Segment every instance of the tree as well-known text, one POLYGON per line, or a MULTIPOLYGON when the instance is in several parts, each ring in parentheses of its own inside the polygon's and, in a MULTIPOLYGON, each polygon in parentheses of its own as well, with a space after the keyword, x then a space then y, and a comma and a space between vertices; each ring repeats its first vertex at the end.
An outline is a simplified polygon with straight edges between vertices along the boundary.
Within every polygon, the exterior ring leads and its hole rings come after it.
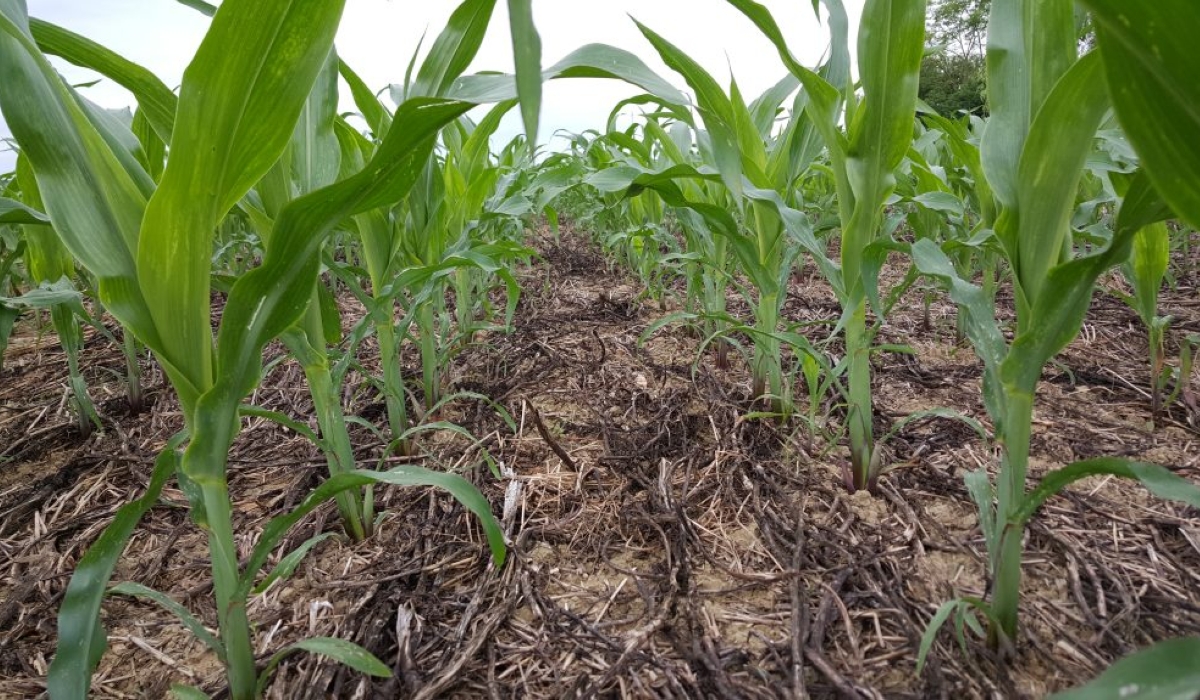
POLYGON ((921 67, 919 97, 942 116, 955 117, 961 112, 969 112, 983 116, 988 113, 986 102, 984 62, 982 56, 957 54, 944 51, 925 55, 921 67))

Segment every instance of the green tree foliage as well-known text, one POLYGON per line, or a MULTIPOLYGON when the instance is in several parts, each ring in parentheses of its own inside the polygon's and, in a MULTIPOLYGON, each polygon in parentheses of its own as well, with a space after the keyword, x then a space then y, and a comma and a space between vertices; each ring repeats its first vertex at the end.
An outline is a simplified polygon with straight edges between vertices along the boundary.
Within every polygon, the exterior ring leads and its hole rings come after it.
POLYGON ((964 111, 986 116, 988 112, 986 102, 984 60, 978 56, 943 52, 927 53, 922 62, 921 69, 920 97, 931 107, 943 116, 953 117, 964 111))
POLYGON ((931 0, 926 22, 927 51, 921 66, 920 98, 940 114, 953 117, 963 111, 987 115, 985 80, 984 51, 991 0, 931 0))
MULTIPOLYGON (((964 110, 984 116, 988 114, 987 106, 984 56, 987 37, 988 19, 991 12, 991 0, 930 0, 926 29, 927 53, 922 63, 920 97, 940 114, 953 117, 964 110)), ((1080 53, 1086 52, 1095 45, 1095 35, 1090 16, 1081 11, 1075 16, 1080 53)))

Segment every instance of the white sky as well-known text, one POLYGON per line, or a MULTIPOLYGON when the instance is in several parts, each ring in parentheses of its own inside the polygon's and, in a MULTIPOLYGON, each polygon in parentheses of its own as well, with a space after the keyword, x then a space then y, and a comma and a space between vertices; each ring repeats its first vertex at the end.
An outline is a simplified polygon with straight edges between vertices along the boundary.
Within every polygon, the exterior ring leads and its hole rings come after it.
MULTIPOLYGON (((636 53, 663 77, 681 88, 687 88, 681 77, 666 68, 629 18, 630 14, 688 53, 720 81, 727 82, 731 68, 745 94, 754 97, 783 77, 785 71, 773 47, 748 20, 723 0, 535 0, 534 13, 543 44, 543 65, 548 67, 573 50, 588 43, 608 43, 636 53)), ((187 64, 203 37, 209 19, 173 0, 27 0, 31 15, 67 27, 150 69, 171 87, 176 89, 187 64)), ((427 30, 426 51, 458 3, 449 0, 349 0, 337 40, 338 53, 375 91, 400 80, 422 34, 427 30)), ((544 90, 541 141, 546 143, 558 128, 576 132, 589 128, 602 129, 607 115, 617 101, 637 93, 637 89, 614 80, 551 80, 544 90)), ((828 43, 825 31, 813 14, 811 0, 760 0, 771 10, 798 58, 809 66, 818 62, 828 43)), ((487 39, 468 73, 484 70, 512 71, 512 55, 505 2, 499 2, 487 39)), ((132 106, 132 96, 107 80, 83 93, 105 107, 132 106)), ((60 69, 67 80, 77 84, 97 79, 95 75, 59 62, 60 69)), ((496 137, 502 144, 522 129, 515 109, 496 137)), ((863 0, 845 0, 854 38, 863 0)), ((0 173, 12 168, 12 154, 0 149, 0 173)), ((0 137, 9 135, 0 121, 0 137)), ((351 112, 354 106, 347 101, 343 109, 351 112)))

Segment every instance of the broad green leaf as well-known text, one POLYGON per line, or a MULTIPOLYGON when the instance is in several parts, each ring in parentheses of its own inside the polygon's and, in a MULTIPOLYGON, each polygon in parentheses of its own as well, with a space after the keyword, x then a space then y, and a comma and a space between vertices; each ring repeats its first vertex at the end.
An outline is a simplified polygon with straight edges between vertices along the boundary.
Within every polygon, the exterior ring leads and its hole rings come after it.
POLYGON ((218 7, 204 0, 175 0, 180 4, 195 10, 210 18, 214 16, 218 7))
POLYGON ((290 578, 304 558, 316 545, 333 536, 333 533, 322 533, 310 538, 284 557, 260 583, 251 590, 252 594, 257 595, 262 593, 277 580, 290 578))
POLYGON ((1200 83, 1195 79, 1200 70, 1200 54, 1195 49, 1191 28, 1200 26, 1200 4, 1190 0, 1161 0, 1133 5, 1127 0, 1082 0, 1094 17, 1108 85, 1119 120, 1156 187, 1175 211, 1195 226, 1200 227, 1200 138, 1200 83))
POLYGON ((1062 491, 1065 487, 1081 479, 1093 476, 1112 475, 1138 481, 1154 495, 1165 500, 1175 501, 1200 509, 1200 487, 1160 465, 1137 462, 1116 458, 1103 457, 1076 462, 1046 474, 1035 488, 1026 495, 1014 517, 1014 524, 1024 525, 1037 511, 1046 500, 1062 491))
POLYGON ((1003 423, 1003 405, 999 399, 999 371, 1009 351, 1007 344, 995 317, 994 306, 983 290, 961 278, 948 257, 934 242, 928 239, 922 239, 915 242, 911 249, 914 265, 923 274, 937 279, 949 289, 951 300, 966 311, 966 332, 974 348, 984 364, 984 398, 989 413, 996 421, 1003 423))
POLYGON ((302 651, 328 657, 357 671, 380 678, 389 678, 393 675, 389 668, 361 646, 345 640, 326 637, 314 637, 292 644, 273 655, 259 677, 257 695, 262 696, 271 677, 278 664, 291 654, 302 651))
POLYGON ((1074 209, 1078 183, 1097 129, 1110 103, 1102 79, 1102 68, 1098 54, 1090 54, 1079 61, 1065 74, 1046 99, 1030 128, 1019 166, 1018 198, 1020 205, 1018 219, 1009 221, 1017 224, 1016 239, 1008 238, 1010 260, 1014 265, 1023 295, 1028 303, 1036 304, 1049 270, 1059 261, 1064 238, 1069 234, 1069 220, 1074 209))
POLYGON ((3 367, 4 354, 10 342, 11 334, 15 324, 21 313, 18 309, 2 303, 0 303, 0 368, 3 367))
POLYGON ((210 700, 209 696, 199 689, 191 686, 180 684, 172 684, 170 690, 171 695, 177 700, 210 700))
POLYGON ((688 55, 652 30, 635 20, 635 24, 656 50, 667 66, 681 75, 696 94, 697 106, 712 141, 715 163, 726 186, 734 196, 735 203, 740 207, 742 187, 742 156, 737 135, 736 118, 730 99, 711 75, 688 55))
MULTIPOLYGON (((543 72, 543 79, 594 78, 621 80, 644 90, 679 110, 681 118, 691 119, 682 111, 689 98, 652 70, 637 56, 625 50, 602 44, 588 44, 576 50, 543 72)), ((480 74, 460 77, 446 96, 456 99, 481 103, 499 102, 519 98, 515 76, 500 74, 480 74)))
POLYGON ((841 100, 840 91, 849 79, 849 64, 848 49, 845 43, 845 14, 842 10, 840 0, 825 2, 831 13, 831 28, 834 44, 830 72, 824 77, 800 64, 788 47, 781 31, 768 9, 753 0, 727 0, 754 23, 776 48, 782 61, 791 73, 800 80, 807 95, 807 104, 813 126, 820 132, 835 161, 839 162, 847 148, 846 140, 838 127, 838 122, 841 100))
POLYGON ((536 152, 542 95, 541 41, 534 22, 532 7, 532 0, 508 0, 511 34, 514 51, 514 59, 517 87, 526 134, 532 154, 536 152))
POLYGON ((1116 266, 1127 258, 1134 235, 1145 226, 1167 218, 1170 213, 1144 173, 1140 171, 1132 182, 1119 211, 1116 229, 1108 247, 1094 254, 1074 259, 1052 269, 1044 283, 1045 289, 1030 312, 1026 328, 1015 338, 1008 358, 1004 361, 1001 373, 1004 383, 1031 392, 1040 377, 1042 368, 1078 334, 1090 304, 1092 290, 1096 279, 1104 272, 1116 266))
POLYGON ((1116 662, 1092 682, 1080 688, 1052 695, 1048 700, 1197 700, 1200 696, 1200 638, 1193 637, 1162 641, 1139 651, 1116 662))
POLYGON ((1165 222, 1156 222, 1141 229, 1134 236, 1130 258, 1124 269, 1128 280, 1133 288, 1134 307, 1142 320, 1147 326, 1152 324, 1157 314, 1158 295, 1170 262, 1170 234, 1165 222))
POLYGON ((98 278, 101 296, 107 308, 148 345, 158 350, 162 347, 135 278, 134 253, 146 200, 138 173, 129 172, 81 106, 75 95, 37 48, 29 32, 23 1, 0 0, 0 85, 0 108, 8 125, 34 169, 46 212, 70 253, 98 278))
POLYGON ((99 615, 109 579, 134 529, 145 514, 157 503, 163 488, 175 472, 179 462, 177 450, 188 435, 181 432, 172 437, 164 447, 156 461, 145 493, 141 498, 122 507, 108 526, 80 559, 68 584, 58 615, 58 646, 48 674, 47 686, 53 700, 67 700, 87 697, 92 674, 104 652, 107 642, 99 615))
POLYGON ((86 38, 51 23, 34 18, 29 21, 32 34, 40 49, 47 54, 57 56, 75 65, 92 70, 111 79, 131 92, 157 134, 165 142, 170 142, 178 100, 174 93, 152 73, 143 67, 86 38))
POLYGON ((239 279, 230 294, 218 336, 218 383, 202 399, 201 423, 184 459, 184 470, 195 480, 224 478, 222 473, 211 471, 224 465, 224 451, 232 440, 233 419, 239 402, 257 386, 261 370, 261 348, 293 324, 308 305, 319 268, 319 251, 325 237, 344 220, 356 214, 394 203, 403 197, 426 165, 438 130, 470 109, 473 104, 447 100, 413 99, 398 108, 392 128, 370 161, 359 174, 295 200, 282 211, 268 244, 264 264, 239 279), (192 465, 204 465, 197 472, 192 465))
POLYGON ((330 53, 345 0, 272 0, 255 2, 224 2, 214 17, 210 28, 184 75, 168 163, 157 191, 148 203, 137 253, 139 282, 158 329, 166 356, 202 391, 213 382, 209 296, 213 231, 218 221, 265 175, 286 147, 315 80, 330 53))
POLYGON ((0 224, 24 224, 33 225, 50 223, 50 219, 43 213, 14 200, 0 197, 0 224))
POLYGON ((1075 60, 1075 36, 1073 4, 1070 0, 1006 0, 992 3, 988 25, 987 72, 988 100, 990 115, 981 145, 982 163, 989 184, 1004 207, 1015 209, 1018 205, 1018 187, 1022 182, 1018 171, 1030 125, 1053 87, 1075 60))
POLYGON ((391 124, 391 116, 383 105, 362 79, 343 61, 339 61, 339 72, 349 87, 355 104, 375 136, 379 138, 386 134, 391 124))
POLYGON ((495 7, 495 0, 465 0, 456 9, 435 41, 419 70, 412 90, 406 97, 446 97, 454 83, 471 64, 478 52, 495 7))

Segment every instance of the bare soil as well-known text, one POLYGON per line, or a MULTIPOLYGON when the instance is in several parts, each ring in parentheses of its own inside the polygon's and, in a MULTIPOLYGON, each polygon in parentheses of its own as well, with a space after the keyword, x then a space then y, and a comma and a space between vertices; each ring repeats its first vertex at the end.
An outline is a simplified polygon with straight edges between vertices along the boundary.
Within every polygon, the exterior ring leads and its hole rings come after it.
MULTIPOLYGON (((686 328, 672 327, 639 345, 641 331, 675 306, 643 303, 636 281, 611 268, 582 234, 567 230, 559 242, 543 231, 534 238, 543 260, 526 271, 518 324, 512 334, 490 333, 455 359, 449 388, 484 393, 509 411, 519 427, 514 433, 484 402, 458 401, 440 417, 468 428, 513 476, 500 481, 482 466, 479 449, 457 437, 427 437, 419 442, 423 464, 461 471, 487 494, 512 543, 504 569, 491 566, 479 527, 450 497, 427 489, 379 490, 380 527, 359 545, 335 536, 319 544, 291 578, 268 589, 250 605, 261 662, 286 644, 316 634, 359 642, 395 670, 391 681, 368 680, 321 657, 296 656, 279 667, 270 698, 833 698, 1034 698, 1087 681, 1114 660, 1156 640, 1200 633, 1200 513, 1154 499, 1138 487, 1110 479, 1089 479, 1050 501, 1030 527, 1026 549, 1022 628, 1014 663, 1000 663, 970 635, 965 656, 951 633, 942 634, 920 676, 915 671, 919 638, 940 604, 959 595, 987 595, 986 552, 962 474, 996 465, 996 449, 961 422, 939 418, 911 422, 889 439, 880 495, 850 494, 841 486, 846 452, 836 441, 841 409, 823 404, 828 423, 814 435, 802 424, 747 420, 749 379, 742 363, 722 372, 686 328)), ((154 457, 183 420, 158 368, 145 367, 149 409, 131 416, 122 397, 120 351, 101 336, 88 341, 84 363, 106 431, 81 440, 66 409, 66 367, 56 342, 24 325, 0 373, 0 698, 38 698, 54 651, 57 608, 73 566, 122 505, 143 492, 154 457)), ((1200 381, 1197 376, 1151 431, 1143 334, 1132 311, 1099 293, 1083 334, 1045 373, 1035 420, 1033 478, 1070 461, 1104 454, 1153 461, 1200 482, 1200 381)), ((936 297, 926 329, 916 291, 882 327, 879 342, 908 344, 914 353, 880 353, 875 367, 879 435, 913 412, 946 406, 989 425, 980 397, 980 365, 969 348, 954 343, 954 308, 936 297)), ((92 683, 96 698, 160 698, 172 682, 190 682, 219 697, 225 692, 220 666, 170 615, 146 603, 112 597, 102 613, 111 644, 92 683)), ((231 452, 230 476, 240 548, 247 556, 265 521, 297 504, 323 478, 325 460, 313 445, 278 426, 252 419, 231 452)), ((205 536, 189 522, 183 494, 170 487, 135 533, 113 579, 156 587, 215 625, 205 536)), ((317 426, 299 367, 287 360, 270 372, 253 401, 317 426)), ((1188 260, 1162 307, 1176 317, 1169 354, 1183 334, 1200 332, 1199 264, 1188 260)), ((789 293, 786 314, 794 321, 836 318, 826 286, 801 272, 789 293)), ((383 404, 364 376, 350 373, 344 398, 348 412, 383 426, 383 404)), ((337 514, 330 504, 304 519, 288 537, 283 553, 320 532, 337 532, 337 514)), ((353 426, 362 466, 386 465, 378 437, 353 426)), ((407 372, 419 371, 410 348, 402 358, 407 372)), ((365 367, 379 367, 368 340, 365 367)))

